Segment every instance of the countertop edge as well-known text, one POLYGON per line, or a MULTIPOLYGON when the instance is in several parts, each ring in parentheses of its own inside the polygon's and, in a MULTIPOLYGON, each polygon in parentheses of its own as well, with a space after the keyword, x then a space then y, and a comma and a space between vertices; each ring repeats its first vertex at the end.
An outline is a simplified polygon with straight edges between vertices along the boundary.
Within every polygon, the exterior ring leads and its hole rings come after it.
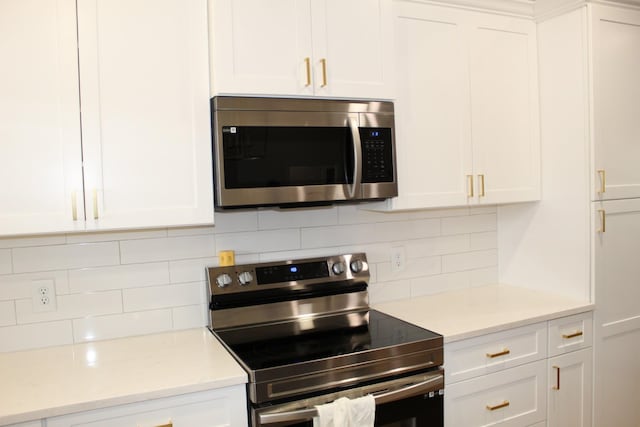
POLYGON ((595 308, 595 304, 590 303, 580 306, 551 312, 541 315, 529 317, 505 323, 480 328, 475 330, 471 330, 467 332, 444 336, 444 344, 451 343, 488 334, 494 333, 542 322, 573 315, 593 311, 595 308))

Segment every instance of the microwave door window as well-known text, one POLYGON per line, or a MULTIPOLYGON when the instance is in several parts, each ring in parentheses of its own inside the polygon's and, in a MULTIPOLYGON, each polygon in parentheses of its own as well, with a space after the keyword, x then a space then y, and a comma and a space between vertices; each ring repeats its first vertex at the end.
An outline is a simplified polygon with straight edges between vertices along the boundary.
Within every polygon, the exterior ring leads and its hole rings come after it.
POLYGON ((223 144, 225 187, 229 189, 321 185, 335 185, 351 183, 353 171, 353 144, 350 130, 346 127, 279 127, 257 126, 224 126, 223 131, 223 144))

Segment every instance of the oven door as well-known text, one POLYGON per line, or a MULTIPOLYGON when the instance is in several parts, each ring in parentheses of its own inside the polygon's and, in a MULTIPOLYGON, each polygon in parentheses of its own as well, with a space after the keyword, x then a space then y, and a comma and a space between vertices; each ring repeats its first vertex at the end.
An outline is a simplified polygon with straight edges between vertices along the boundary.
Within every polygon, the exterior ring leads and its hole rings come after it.
POLYGON ((334 393, 272 406, 251 409, 250 417, 253 427, 266 426, 270 427, 291 426, 313 426, 313 417, 318 414, 314 406, 331 402, 340 397, 357 398, 371 393, 374 397, 376 402, 375 426, 384 427, 443 427, 443 405, 444 373, 442 368, 417 375, 368 385, 334 393))

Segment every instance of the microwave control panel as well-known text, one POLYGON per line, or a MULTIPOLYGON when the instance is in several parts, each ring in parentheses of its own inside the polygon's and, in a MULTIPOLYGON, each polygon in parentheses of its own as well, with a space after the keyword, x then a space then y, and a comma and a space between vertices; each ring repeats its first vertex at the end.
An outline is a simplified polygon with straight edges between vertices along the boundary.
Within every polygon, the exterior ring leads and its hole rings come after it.
POLYGON ((362 147, 363 166, 362 179, 362 183, 385 182, 392 182, 394 177, 393 164, 393 154, 392 133, 390 128, 375 128, 363 127, 359 128, 362 147))

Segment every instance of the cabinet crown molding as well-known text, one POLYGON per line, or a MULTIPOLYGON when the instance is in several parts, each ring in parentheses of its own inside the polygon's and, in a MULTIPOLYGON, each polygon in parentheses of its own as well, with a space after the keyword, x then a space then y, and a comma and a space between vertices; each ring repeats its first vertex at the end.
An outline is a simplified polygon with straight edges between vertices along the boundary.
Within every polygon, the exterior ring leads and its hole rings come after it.
POLYGON ((640 9, 640 0, 535 0, 535 16, 536 20, 541 21, 562 14, 580 7, 586 6, 588 4, 598 4, 621 7, 635 9, 640 9))

